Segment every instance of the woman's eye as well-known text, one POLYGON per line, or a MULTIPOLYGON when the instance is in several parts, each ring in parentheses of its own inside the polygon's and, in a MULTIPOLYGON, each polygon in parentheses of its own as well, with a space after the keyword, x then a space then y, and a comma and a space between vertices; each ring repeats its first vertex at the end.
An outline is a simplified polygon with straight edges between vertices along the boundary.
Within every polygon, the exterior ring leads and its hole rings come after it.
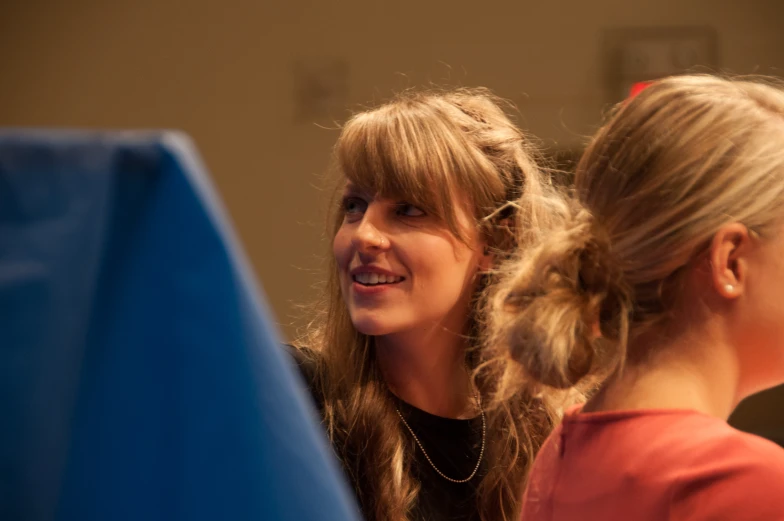
POLYGON ((399 214, 408 217, 417 217, 424 216, 426 213, 419 208, 413 205, 406 203, 401 203, 398 205, 397 212, 399 214))
POLYGON ((367 203, 359 197, 350 196, 344 198, 342 204, 344 212, 348 215, 355 215, 363 213, 366 209, 367 203))

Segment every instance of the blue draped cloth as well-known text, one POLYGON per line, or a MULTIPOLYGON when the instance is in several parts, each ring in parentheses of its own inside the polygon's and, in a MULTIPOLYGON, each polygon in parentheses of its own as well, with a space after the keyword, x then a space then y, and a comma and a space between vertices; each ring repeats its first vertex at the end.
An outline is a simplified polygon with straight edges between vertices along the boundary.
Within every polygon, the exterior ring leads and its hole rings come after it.
POLYGON ((0 130, 0 519, 34 521, 357 520, 356 506, 324 438, 295 368, 280 347, 277 332, 226 214, 191 141, 179 133, 111 133, 0 130))

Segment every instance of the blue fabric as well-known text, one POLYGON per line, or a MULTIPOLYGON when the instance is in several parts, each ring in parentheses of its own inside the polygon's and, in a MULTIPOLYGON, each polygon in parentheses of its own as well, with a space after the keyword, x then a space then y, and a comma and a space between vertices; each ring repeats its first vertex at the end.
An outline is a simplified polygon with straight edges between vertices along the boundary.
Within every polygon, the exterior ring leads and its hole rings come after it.
POLYGON ((0 136, 0 519, 32 521, 357 520, 356 508, 321 431, 293 364, 285 356, 245 258, 190 140, 180 134, 1 131, 0 136))

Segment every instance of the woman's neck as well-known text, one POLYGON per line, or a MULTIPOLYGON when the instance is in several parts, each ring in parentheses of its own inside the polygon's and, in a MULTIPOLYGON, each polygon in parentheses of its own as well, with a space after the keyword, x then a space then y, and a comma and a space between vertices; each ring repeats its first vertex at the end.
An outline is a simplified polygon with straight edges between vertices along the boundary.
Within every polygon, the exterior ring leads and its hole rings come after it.
POLYGON ((664 345, 656 345, 652 342, 642 346, 640 341, 631 348, 637 350, 643 349, 651 354, 646 361, 635 365, 629 365, 608 379, 601 389, 584 407, 584 412, 637 409, 689 409, 727 420, 740 400, 740 373, 738 360, 733 349, 720 335, 708 335, 704 333, 700 335, 685 335, 664 345))
POLYGON ((422 410, 435 415, 452 418, 473 417, 477 412, 473 397, 470 374, 465 363, 466 339, 461 335, 439 328, 435 328, 428 332, 417 331, 376 337, 375 342, 378 362, 387 384, 392 392, 402 400, 422 410))

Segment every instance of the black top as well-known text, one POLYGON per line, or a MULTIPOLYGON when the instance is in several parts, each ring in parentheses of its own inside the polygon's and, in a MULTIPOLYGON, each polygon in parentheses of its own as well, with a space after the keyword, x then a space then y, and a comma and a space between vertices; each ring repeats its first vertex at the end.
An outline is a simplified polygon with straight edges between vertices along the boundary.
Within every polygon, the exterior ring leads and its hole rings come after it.
MULTIPOLYGON (((438 469, 452 479, 463 479, 469 476, 475 467, 482 441, 482 417, 467 420, 445 418, 428 413, 393 396, 400 411, 438 469)), ((434 470, 420 449, 411 443, 415 449, 412 471, 421 486, 417 501, 412 514, 412 519, 419 521, 478 521, 476 488, 484 472, 484 465, 468 483, 454 483, 445 479, 434 470)), ((314 369, 297 349, 288 348, 303 375, 311 393, 319 409, 323 401, 314 388, 314 369)), ((411 433, 401 424, 404 437, 411 438, 411 433)))

